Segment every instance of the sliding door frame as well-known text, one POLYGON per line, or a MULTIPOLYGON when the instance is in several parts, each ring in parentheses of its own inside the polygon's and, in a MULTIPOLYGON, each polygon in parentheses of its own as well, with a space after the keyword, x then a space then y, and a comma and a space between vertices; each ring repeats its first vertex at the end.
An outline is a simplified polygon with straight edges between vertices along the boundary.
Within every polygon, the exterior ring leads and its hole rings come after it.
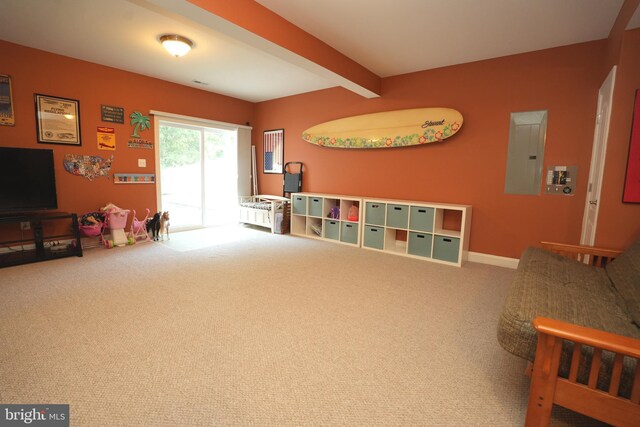
MULTIPOLYGON (((236 131, 238 172, 238 196, 249 196, 251 193, 250 187, 251 179, 251 133, 252 127, 248 126, 218 121, 151 110, 150 114, 154 116, 154 138, 156 142, 155 151, 156 194, 157 212, 163 211, 162 202, 162 194, 160 168, 160 122, 166 122, 187 128, 201 130, 201 141, 204 141, 204 132, 203 127, 215 128, 225 130, 236 131)), ((205 201, 205 195, 202 193, 202 200, 205 201)), ((202 176, 203 178, 205 170, 201 170, 202 176)), ((204 185, 201 191, 205 192, 204 185)), ((204 213, 205 206, 203 206, 203 219, 204 213)), ((204 163, 203 161, 201 167, 204 168, 204 163)))

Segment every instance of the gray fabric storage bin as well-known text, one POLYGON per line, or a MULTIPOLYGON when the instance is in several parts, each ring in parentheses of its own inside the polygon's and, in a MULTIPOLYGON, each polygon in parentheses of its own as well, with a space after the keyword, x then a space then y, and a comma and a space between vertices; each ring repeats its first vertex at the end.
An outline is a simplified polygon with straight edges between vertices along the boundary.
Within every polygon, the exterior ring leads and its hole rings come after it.
POLYGON ((341 232, 340 241, 353 244, 357 244, 358 240, 358 223, 342 222, 341 227, 341 232))
POLYGON ((431 257, 432 242, 433 236, 427 233, 409 232, 408 241, 408 253, 414 255, 425 257, 431 257))
POLYGON ((363 246, 382 250, 384 247, 384 236, 385 230, 383 227, 379 227, 366 225, 364 231, 364 239, 363 246))
POLYGON ((457 263, 459 255, 460 239, 455 237, 435 236, 433 246, 433 258, 436 259, 457 263))
POLYGON ((410 221, 409 229, 418 231, 429 232, 433 232, 434 214, 434 210, 433 208, 417 206, 411 206, 410 209, 409 221, 410 221))
POLYGON ((308 199, 308 209, 309 213, 308 214, 309 216, 322 217, 323 215, 323 198, 321 197, 313 197, 311 195, 308 199))
POLYGON ((388 204, 387 209, 386 226, 393 228, 408 229, 408 222, 409 206, 405 205, 388 204))
POLYGON ((367 202, 365 206, 365 223, 368 224, 381 225, 382 227, 385 223, 385 215, 386 205, 385 203, 371 202, 367 202))
POLYGON ((293 214, 306 215, 307 209, 307 196, 295 195, 291 198, 293 199, 292 203, 293 207, 293 214))
POLYGON ((324 220, 324 237, 330 239, 339 240, 340 228, 340 222, 337 220, 324 220))

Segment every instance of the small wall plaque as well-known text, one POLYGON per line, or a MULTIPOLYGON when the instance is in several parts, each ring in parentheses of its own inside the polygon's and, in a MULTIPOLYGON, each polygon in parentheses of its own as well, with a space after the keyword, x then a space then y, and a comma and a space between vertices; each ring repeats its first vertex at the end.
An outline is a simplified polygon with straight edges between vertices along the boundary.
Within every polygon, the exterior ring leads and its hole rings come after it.
POLYGON ((115 123, 124 124, 124 108, 115 106, 101 105, 101 120, 104 122, 108 122, 115 123))

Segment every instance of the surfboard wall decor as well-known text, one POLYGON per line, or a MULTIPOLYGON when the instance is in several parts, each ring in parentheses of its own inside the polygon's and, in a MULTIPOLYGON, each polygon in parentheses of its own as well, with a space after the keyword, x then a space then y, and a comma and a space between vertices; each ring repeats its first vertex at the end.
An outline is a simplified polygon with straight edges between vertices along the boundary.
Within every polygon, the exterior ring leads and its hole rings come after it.
POLYGON ((312 144, 327 147, 346 148, 386 148, 410 146, 438 142, 448 138, 458 132, 463 123, 463 116, 456 110, 448 108, 419 108, 415 109, 398 110, 361 115, 339 119, 322 123, 312 127, 303 132, 302 139, 312 144))

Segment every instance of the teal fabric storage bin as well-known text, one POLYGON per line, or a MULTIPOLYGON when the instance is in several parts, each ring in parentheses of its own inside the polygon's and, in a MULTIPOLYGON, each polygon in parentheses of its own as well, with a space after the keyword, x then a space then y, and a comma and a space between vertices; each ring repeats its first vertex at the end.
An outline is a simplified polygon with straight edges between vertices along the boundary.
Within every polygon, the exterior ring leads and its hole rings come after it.
POLYGON ((385 231, 383 227, 378 227, 366 225, 364 231, 364 239, 363 246, 382 250, 384 247, 384 235, 385 231))
POLYGON ((339 240, 340 226, 340 222, 336 220, 324 220, 324 237, 330 239, 339 240))
POLYGON ((434 208, 415 206, 410 206, 409 225, 409 229, 418 231, 431 232, 433 231, 434 213, 434 208))
POLYGON ((434 236, 433 258, 436 259, 457 263, 459 259, 460 239, 454 237, 434 236))
POLYGON ((341 228, 341 232, 340 241, 347 243, 354 244, 358 244, 358 224, 349 222, 342 222, 341 228))
POLYGON ((405 205, 388 204, 387 207, 386 226, 393 228, 408 229, 408 222, 409 206, 405 205))
POLYGON ((323 215, 323 198, 321 197, 309 197, 308 206, 309 212, 309 216, 322 217, 323 215))
POLYGON ((294 195, 292 199, 292 206, 293 214, 306 215, 307 207, 307 198, 306 196, 294 195))
POLYGON ((408 241, 408 253, 414 255, 425 257, 431 257, 432 241, 433 237, 431 234, 414 232, 409 232, 408 241))
POLYGON ((386 205, 385 203, 371 202, 366 202, 365 209, 365 223, 377 225, 384 226, 385 222, 385 215, 386 205))

